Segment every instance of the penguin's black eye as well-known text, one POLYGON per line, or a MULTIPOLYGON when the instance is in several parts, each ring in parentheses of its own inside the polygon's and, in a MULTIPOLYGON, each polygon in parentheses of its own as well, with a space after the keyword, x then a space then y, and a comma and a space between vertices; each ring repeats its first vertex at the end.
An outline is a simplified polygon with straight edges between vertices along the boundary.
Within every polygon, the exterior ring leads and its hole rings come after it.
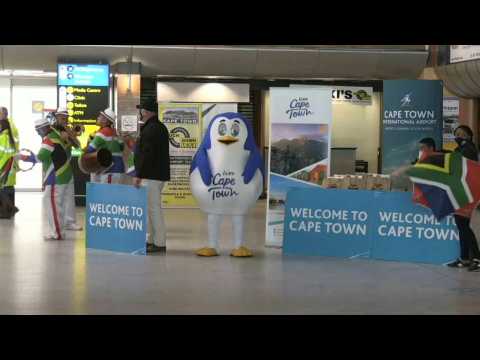
POLYGON ((238 123, 234 123, 232 126, 231 131, 231 135, 235 137, 237 137, 239 135, 240 131, 240 127, 238 123))
POLYGON ((227 132, 227 128, 226 124, 222 122, 222 124, 221 122, 218 128, 218 132, 220 136, 225 136, 227 132))

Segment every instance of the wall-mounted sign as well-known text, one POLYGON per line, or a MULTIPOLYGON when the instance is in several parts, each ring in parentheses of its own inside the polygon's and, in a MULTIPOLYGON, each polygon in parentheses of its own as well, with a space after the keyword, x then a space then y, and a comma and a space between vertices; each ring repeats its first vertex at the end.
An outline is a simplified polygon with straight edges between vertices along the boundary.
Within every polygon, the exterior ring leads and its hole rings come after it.
POLYGON ((365 87, 343 86, 338 86, 330 87, 332 86, 314 85, 299 85, 293 84, 289 87, 320 88, 332 88, 332 103, 354 103, 364 105, 372 105, 373 87, 365 87))
POLYGON ((480 59, 480 45, 450 45, 450 63, 455 63, 459 62, 472 60, 476 59, 480 59))
POLYGON ((121 118, 121 124, 120 129, 121 127, 121 132, 137 132, 138 126, 137 115, 123 115, 121 118))
POLYGON ((44 108, 44 101, 32 101, 32 113, 36 113, 43 114, 44 108))
POLYGON ((445 150, 454 150, 457 146, 455 140, 454 131, 459 125, 459 107, 460 103, 459 98, 455 97, 445 97, 443 100, 443 146, 445 150))

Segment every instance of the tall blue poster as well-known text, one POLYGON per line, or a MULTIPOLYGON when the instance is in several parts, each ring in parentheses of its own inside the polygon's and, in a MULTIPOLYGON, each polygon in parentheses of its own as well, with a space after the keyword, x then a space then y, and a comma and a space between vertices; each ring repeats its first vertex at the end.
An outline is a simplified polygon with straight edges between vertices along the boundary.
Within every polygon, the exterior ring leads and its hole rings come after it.
MULTIPOLYGON (((411 164, 417 159, 419 150, 418 143, 422 138, 429 137, 434 138, 438 149, 442 149, 443 137, 443 86, 441 81, 437 80, 384 80, 383 85, 383 125, 382 148, 382 173, 390 174, 400 167, 411 164)), ((394 187, 407 189, 408 180, 406 178, 391 185, 394 187)))

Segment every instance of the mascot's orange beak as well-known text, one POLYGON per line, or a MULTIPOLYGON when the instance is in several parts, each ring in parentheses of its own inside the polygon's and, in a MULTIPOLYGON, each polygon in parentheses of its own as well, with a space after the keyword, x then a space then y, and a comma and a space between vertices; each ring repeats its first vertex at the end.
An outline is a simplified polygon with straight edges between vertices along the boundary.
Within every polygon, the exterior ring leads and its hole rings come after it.
POLYGON ((227 144, 227 145, 238 141, 238 138, 237 138, 230 136, 226 135, 219 138, 218 141, 222 143, 227 144))

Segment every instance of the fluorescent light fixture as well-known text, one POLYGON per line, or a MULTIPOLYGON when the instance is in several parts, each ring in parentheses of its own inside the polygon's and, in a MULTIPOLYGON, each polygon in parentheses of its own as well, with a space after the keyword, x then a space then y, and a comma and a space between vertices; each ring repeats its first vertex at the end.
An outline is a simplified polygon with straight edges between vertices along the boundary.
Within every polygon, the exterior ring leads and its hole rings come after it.
POLYGON ((42 70, 13 70, 10 75, 13 76, 18 76, 37 77, 56 77, 57 73, 55 72, 46 72, 42 70))

